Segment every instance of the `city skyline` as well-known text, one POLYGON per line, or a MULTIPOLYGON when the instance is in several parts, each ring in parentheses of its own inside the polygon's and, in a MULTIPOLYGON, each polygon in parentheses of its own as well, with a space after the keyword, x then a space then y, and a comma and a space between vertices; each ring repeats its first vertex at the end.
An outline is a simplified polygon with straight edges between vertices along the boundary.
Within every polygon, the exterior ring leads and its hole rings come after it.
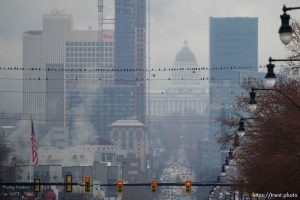
POLYGON ((300 5, 291 0, 201 0, 1 0, 0 13, 0 114, 0 152, 0 199, 26 199, 30 197, 38 199, 68 199, 180 200, 250 199, 253 194, 266 192, 299 196, 300 139, 299 135, 300 83, 300 12, 289 12, 300 9, 300 5))
MULTIPOLYGON (((156 0, 151 0, 150 4, 151 10, 150 15, 151 49, 150 47, 151 59, 150 66, 172 66, 174 57, 186 38, 189 42, 191 50, 195 53, 199 66, 209 67, 209 17, 234 17, 239 16, 258 17, 258 21, 259 25, 258 30, 258 65, 266 65, 269 57, 280 58, 287 56, 285 47, 281 44, 278 33, 280 22, 279 14, 282 14, 282 5, 296 6, 297 2, 290 0, 286 1, 280 0, 271 3, 267 0, 250 2, 239 0, 229 0, 225 2, 218 0, 208 0, 204 1, 190 0, 186 1, 172 0, 166 0, 162 1, 156 0)), ((57 2, 57 0, 49 1, 25 0, 26 1, 8 0, 2 0, 0 10, 0 43, 1 47, 0 54, 0 59, 3 66, 22 66, 22 37, 23 33, 29 30, 42 30, 42 15, 50 13, 53 8, 64 9, 66 13, 72 14, 74 25, 74 29, 81 30, 86 30, 90 27, 97 31, 97 0, 90 0, 84 2, 80 0, 65 0, 57 2), (9 11, 14 9, 14 13, 9 11)), ((5 105, 0 105, 0 110, 16 112, 21 112, 20 97, 21 94, 9 94, 5 93, 0 96, 6 103, 5 105)), ((0 80, 0 90, 22 90, 22 80, 0 80)), ((105 7, 104 8, 105 18, 114 18, 114 7, 112 1, 108 0, 104 0, 105 7)), ((10 78, 21 78, 22 72, 8 72, 0 71, 1 77, 10 78)), ((296 19, 300 17, 300 12, 293 12, 292 17, 296 19)), ((147 48, 147 64, 148 62, 148 46, 147 48)))
MULTIPOLYGON (((157 0, 152 0, 151 3, 150 21, 151 25, 151 63, 154 65, 171 65, 175 50, 181 47, 181 43, 174 43, 174 41, 188 39, 200 65, 208 65, 209 56, 208 45, 208 37, 209 33, 208 29, 209 21, 209 17, 259 17, 259 65, 264 65, 269 56, 281 56, 286 49, 280 44, 279 37, 277 33, 280 25, 279 17, 275 19, 273 16, 281 14, 282 5, 295 6, 297 3, 291 0, 287 1, 279 0, 270 5, 269 1, 261 1, 249 2, 238 0, 231 0, 224 2, 217 0, 199 2, 195 0, 189 0, 186 2, 181 2, 177 0, 173 0, 171 5, 167 0, 162 2, 157 0), (230 13, 226 8, 230 8, 234 6, 235 9, 230 9, 230 13), (161 48, 169 50, 161 52, 161 48), (182 16, 177 14, 182 12, 182 16), (161 37, 165 35, 169 37, 161 37), (192 12, 187 11, 192 10, 192 12)), ((4 20, 0 21, 1 27, 4 27, 0 34, 0 42, 1 46, 6 47, 7 51, 0 51, 0 57, 4 65, 21 65, 21 40, 23 32, 30 30, 37 30, 41 29, 41 18, 42 14, 50 13, 53 8, 63 9, 74 17, 74 29, 86 29, 90 26, 97 30, 97 0, 91 0, 84 3, 84 7, 88 13, 82 12, 78 9, 83 3, 81 0, 66 0, 62 1, 55 6, 54 1, 44 1, 28 0, 21 2, 15 0, 11 1, 3 0, 3 5, 0 9, 15 9, 19 11, 19 17, 14 16, 13 13, 7 13, 7 11, 0 12, 1 19, 5 19, 9 16, 10 20, 4 20), (10 22, 16 25, 12 28, 10 22)), ((105 19, 114 17, 112 1, 105 0, 105 19)), ((292 17, 297 18, 300 13, 294 12, 292 17)))

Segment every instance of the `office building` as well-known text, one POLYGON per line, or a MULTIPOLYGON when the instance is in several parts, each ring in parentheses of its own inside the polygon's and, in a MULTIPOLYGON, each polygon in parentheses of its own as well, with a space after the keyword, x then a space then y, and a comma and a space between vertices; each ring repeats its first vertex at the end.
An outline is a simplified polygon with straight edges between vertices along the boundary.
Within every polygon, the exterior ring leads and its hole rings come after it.
POLYGON ((38 115, 40 120, 36 123, 42 124, 46 123, 45 122, 45 78, 45 70, 29 70, 35 67, 39 68, 44 69, 42 59, 42 31, 27 31, 23 33, 23 64, 24 68, 23 73, 23 115, 29 119, 32 114, 38 115))
MULTIPOLYGON (((65 14, 61 11, 56 10, 49 14, 43 15, 43 31, 26 31, 23 35, 23 64, 24 68, 23 73, 23 115, 29 120, 32 114, 34 121, 36 118, 36 125, 46 125, 50 127, 64 127, 64 75, 63 71, 58 71, 59 69, 63 69, 65 56, 64 49, 65 49, 64 42, 65 32, 72 30, 72 19, 71 15, 65 14)), ((28 123, 25 129, 29 129, 30 123, 28 123)))
POLYGON ((112 123, 110 127, 110 141, 114 143, 118 148, 118 155, 122 155, 126 158, 131 157, 136 158, 140 158, 141 163, 140 166, 141 166, 140 170, 144 171, 146 168, 146 164, 147 142, 147 136, 145 132, 145 128, 143 124, 137 120, 131 120, 133 119, 129 120, 118 120, 112 123))
POLYGON ((221 158, 220 148, 216 138, 226 131, 225 128, 218 125, 217 120, 220 117, 230 117, 230 112, 236 96, 240 95, 242 91, 240 84, 245 76, 243 74, 247 72, 257 73, 258 57, 258 18, 240 17, 225 18, 211 17, 210 20, 210 113, 210 141, 209 145, 210 153, 210 174, 214 176, 218 174, 223 161, 221 158))
POLYGON ((61 69, 64 69, 65 51, 65 36, 66 32, 72 30, 73 25, 72 16, 61 11, 56 10, 49 14, 43 15, 43 23, 42 46, 42 50, 43 54, 42 58, 46 74, 45 100, 46 104, 46 125, 49 127, 65 127, 64 120, 65 111, 64 106, 64 88, 65 90, 64 81, 64 71, 61 69))
POLYGON ((146 0, 134 0, 130 1, 124 0, 116 0, 115 3, 115 68, 120 72, 116 74, 117 81, 115 82, 120 85, 132 85, 136 87, 136 91, 134 92, 132 97, 134 102, 134 112, 137 118, 140 122, 145 123, 145 85, 146 53, 146 0))
POLYGON ((110 116, 104 113, 104 109, 113 109, 109 103, 105 101, 110 94, 110 91, 105 90, 104 88, 110 88, 114 86, 115 74, 113 73, 114 67, 114 34, 112 30, 104 30, 102 41, 99 41, 98 31, 94 30, 73 30, 66 33, 65 43, 66 43, 65 69, 66 85, 66 124, 70 129, 70 134, 72 139, 81 134, 79 127, 90 122, 92 127, 89 131, 94 130, 93 134, 105 136, 107 127, 113 121, 106 122, 110 116))

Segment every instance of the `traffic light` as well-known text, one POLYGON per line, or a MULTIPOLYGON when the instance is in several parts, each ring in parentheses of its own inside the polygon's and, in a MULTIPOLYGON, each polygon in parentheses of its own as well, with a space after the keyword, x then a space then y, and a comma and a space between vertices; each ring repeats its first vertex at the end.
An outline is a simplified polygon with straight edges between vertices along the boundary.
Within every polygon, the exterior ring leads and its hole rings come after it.
POLYGON ((157 190, 157 185, 158 187, 157 180, 152 180, 151 183, 151 190, 152 192, 156 192, 157 190))
POLYGON ((40 192, 40 187, 41 189, 40 184, 40 179, 34 179, 34 192, 40 192))
POLYGON ((118 180, 117 183, 117 189, 118 193, 122 193, 123 189, 123 180, 118 180))
POLYGON ((186 193, 191 193, 192 189, 192 182, 190 181, 186 181, 185 183, 185 187, 186 193))
POLYGON ((72 175, 66 175, 66 192, 72 192, 72 175))
POLYGON ((91 192, 91 177, 87 176, 85 177, 84 178, 84 182, 85 192, 91 192))

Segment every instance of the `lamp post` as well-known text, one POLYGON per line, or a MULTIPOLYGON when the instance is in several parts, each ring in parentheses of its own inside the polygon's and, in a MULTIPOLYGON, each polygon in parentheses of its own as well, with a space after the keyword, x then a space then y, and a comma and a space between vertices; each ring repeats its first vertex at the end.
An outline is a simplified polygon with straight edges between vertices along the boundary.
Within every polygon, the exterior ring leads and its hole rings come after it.
POLYGON ((292 40, 292 36, 293 30, 289 23, 290 17, 290 15, 286 14, 286 12, 291 10, 300 9, 300 7, 286 7, 284 4, 282 11, 283 9, 283 14, 280 16, 281 20, 281 26, 279 30, 280 39, 283 44, 286 45, 292 40))
POLYGON ((276 76, 274 72, 275 65, 271 63, 274 62, 285 62, 289 61, 291 62, 296 61, 300 61, 300 59, 274 59, 271 57, 269 57, 269 64, 267 64, 267 69, 268 71, 265 77, 265 84, 267 88, 273 88, 273 87, 275 84, 276 80, 276 76))
POLYGON ((253 119, 255 118, 245 118, 241 117, 240 120, 238 130, 238 134, 241 138, 242 137, 246 134, 245 133, 244 121, 253 119))
POLYGON ((250 94, 249 108, 251 112, 254 112, 257 106, 257 104, 255 98, 256 95, 254 91, 258 90, 265 91, 274 91, 279 93, 280 94, 292 103, 296 108, 300 110, 300 104, 298 104, 291 99, 290 97, 283 93, 279 90, 275 89, 257 88, 252 88, 250 94))
POLYGON ((226 175, 225 166, 223 163, 222 168, 220 176, 221 174, 221 178, 222 177, 226 175))

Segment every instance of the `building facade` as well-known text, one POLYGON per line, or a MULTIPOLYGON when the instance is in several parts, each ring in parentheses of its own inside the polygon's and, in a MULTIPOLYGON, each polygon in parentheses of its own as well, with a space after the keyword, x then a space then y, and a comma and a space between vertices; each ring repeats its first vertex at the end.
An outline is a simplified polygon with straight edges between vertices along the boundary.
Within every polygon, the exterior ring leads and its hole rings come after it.
POLYGON ((45 123, 44 119, 45 119, 45 75, 45 70, 39 70, 35 71, 29 70, 36 67, 39 68, 44 69, 42 59, 42 31, 27 31, 23 33, 23 64, 24 68, 23 73, 23 115, 29 117, 33 114, 38 114, 41 120, 37 123, 43 124, 45 123), (39 79, 39 84, 36 83, 39 79))
POLYGON ((106 100, 112 95, 103 88, 113 87, 115 79, 114 68, 114 34, 112 30, 104 30, 102 40, 99 42, 99 33, 95 30, 73 30, 66 33, 65 44, 66 42, 65 71, 66 97, 65 96, 66 116, 66 124, 70 129, 71 138, 74 139, 82 133, 78 131, 80 126, 84 124, 90 123, 94 132, 93 134, 105 136, 107 127, 112 122, 106 123, 108 117, 102 110, 103 104, 108 108, 112 108, 106 100))
POLYGON ((131 157, 140 158, 141 160, 141 166, 140 170, 144 171, 146 168, 146 157, 148 145, 147 142, 147 136, 145 132, 145 129, 143 124, 137 120, 118 120, 114 122, 113 122, 110 127, 110 141, 114 143, 118 148, 118 155, 122 155, 126 158, 127 157, 131 157))
POLYGON ((186 39, 182 48, 176 55, 174 62, 174 66, 177 70, 171 71, 170 78, 170 83, 167 87, 160 90, 152 90, 150 101, 150 109, 148 112, 151 118, 163 117, 175 115, 205 115, 208 111, 208 80, 201 80, 205 77, 207 77, 207 70, 198 71, 196 70, 190 70, 199 67, 195 55, 189 46, 186 39))
POLYGON ((42 50, 43 54, 42 58, 46 74, 46 93, 45 91, 46 99, 46 125, 49 127, 65 127, 64 117, 65 113, 64 102, 65 96, 64 75, 64 71, 61 69, 64 69, 65 49, 65 33, 73 29, 73 22, 71 14, 66 14, 62 11, 55 10, 51 14, 47 14, 43 15, 43 23, 42 46, 42 50))
MULTIPOLYGON (((72 16, 56 10, 49 14, 43 15, 43 31, 28 31, 23 34, 23 64, 24 68, 23 73, 23 116, 30 120, 31 114, 34 119, 38 118, 37 124, 46 125, 50 127, 64 127, 64 72, 60 70, 64 68, 65 49, 64 42, 66 32, 71 30, 73 25, 72 16)), ((25 129, 29 129, 30 123, 28 123, 25 129)))
POLYGON ((216 176, 219 172, 222 162, 219 144, 218 145, 217 138, 226 130, 220 125, 218 125, 217 119, 221 117, 228 118, 232 109, 232 105, 235 101, 235 97, 239 96, 242 92, 241 86, 242 78, 247 78, 243 74, 246 72, 250 72, 257 73, 258 63, 258 18, 240 17, 225 18, 211 17, 210 20, 210 77, 210 109, 209 113, 210 117, 210 140, 209 144, 210 154, 210 174, 216 176))
POLYGON ((116 83, 119 85, 130 85, 136 87, 136 92, 134 92, 132 98, 134 102, 133 110, 135 115, 140 122, 145 123, 145 103, 146 99, 145 92, 145 87, 146 55, 146 0, 133 0, 129 1, 125 0, 115 0, 115 43, 116 41, 115 50, 115 67, 118 72, 116 75, 117 79, 116 83))

